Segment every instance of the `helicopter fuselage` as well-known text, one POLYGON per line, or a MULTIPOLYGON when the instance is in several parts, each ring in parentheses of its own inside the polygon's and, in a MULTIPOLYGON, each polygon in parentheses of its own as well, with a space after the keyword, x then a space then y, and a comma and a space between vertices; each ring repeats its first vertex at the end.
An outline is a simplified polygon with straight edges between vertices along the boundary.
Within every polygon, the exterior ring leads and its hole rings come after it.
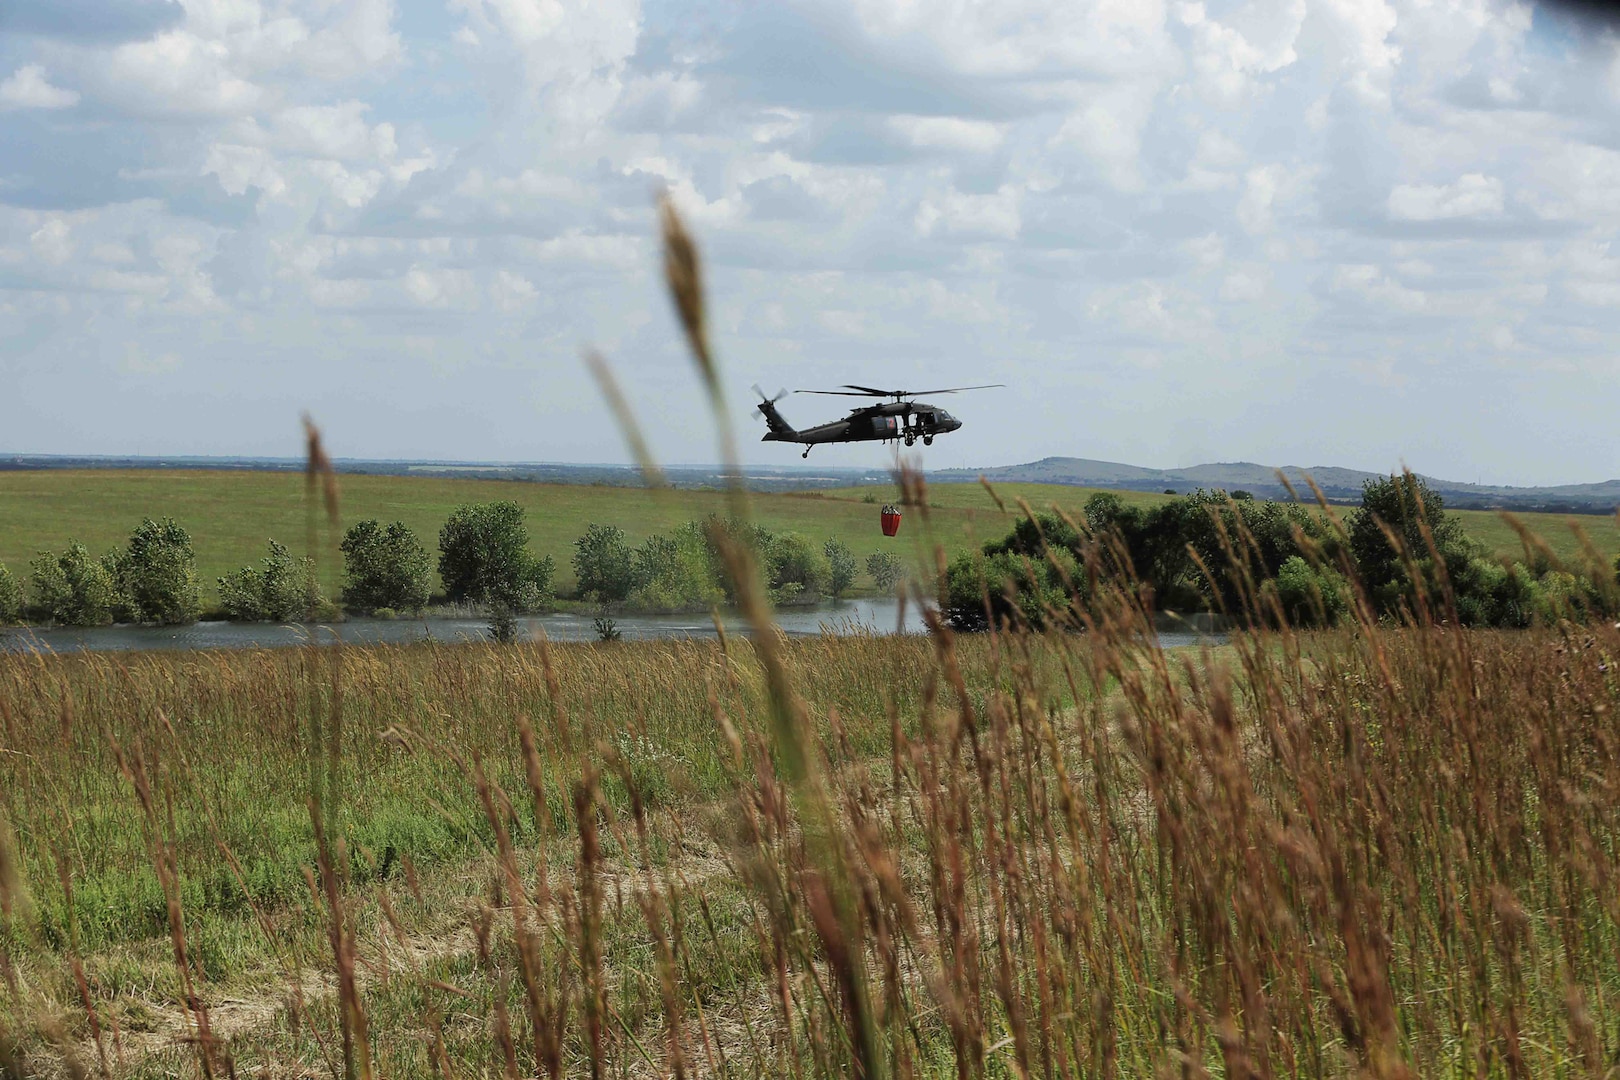
POLYGON ((921 402, 899 401, 853 409, 846 418, 804 429, 793 429, 785 424, 773 424, 762 440, 814 445, 826 443, 900 440, 910 445, 918 438, 931 445, 934 436, 958 430, 963 424, 943 408, 921 402))

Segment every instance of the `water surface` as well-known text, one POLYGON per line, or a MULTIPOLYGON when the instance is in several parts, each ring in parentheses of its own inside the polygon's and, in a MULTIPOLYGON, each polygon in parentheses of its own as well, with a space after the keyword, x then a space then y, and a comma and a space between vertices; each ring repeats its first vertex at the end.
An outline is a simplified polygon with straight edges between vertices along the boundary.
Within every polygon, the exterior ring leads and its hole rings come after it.
MULTIPOLYGON (((315 641, 324 644, 340 641, 351 644, 406 643, 427 640, 451 643, 488 640, 487 622, 476 618, 448 618, 383 620, 359 618, 332 625, 283 625, 264 623, 201 622, 183 627, 149 627, 125 625, 94 628, 0 628, 0 652, 39 651, 63 652, 288 647, 315 641)), ((885 598, 851 600, 809 607, 777 610, 776 624, 790 636, 921 633, 927 632, 918 606, 885 598)), ((707 614, 652 615, 626 614, 612 616, 623 640, 716 637, 716 627, 707 614)), ((558 613, 520 619, 523 636, 531 640, 543 636, 553 641, 592 641, 598 638, 593 615, 558 613)), ((1188 630, 1164 630, 1158 636, 1165 647, 1197 643, 1200 635, 1188 630)), ((734 612, 720 616, 727 633, 746 634, 747 626, 734 612)))

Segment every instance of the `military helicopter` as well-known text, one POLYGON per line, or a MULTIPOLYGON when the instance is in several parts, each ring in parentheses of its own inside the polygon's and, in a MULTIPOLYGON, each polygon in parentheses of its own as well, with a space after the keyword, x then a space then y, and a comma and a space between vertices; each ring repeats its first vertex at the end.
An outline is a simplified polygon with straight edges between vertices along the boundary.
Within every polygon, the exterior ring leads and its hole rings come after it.
POLYGON ((942 394, 1004 386, 1002 383, 916 391, 879 389, 845 383, 841 390, 802 390, 797 392, 834 396, 846 396, 891 399, 881 403, 856 407, 845 418, 802 430, 795 429, 781 415, 775 404, 788 393, 784 390, 768 399, 758 385, 753 388, 761 400, 755 411, 764 417, 769 429, 761 440, 797 443, 805 446, 802 456, 806 458, 814 444, 901 440, 909 447, 919 438, 927 445, 932 445, 935 436, 959 429, 963 423, 941 407, 911 400, 925 394, 942 394))

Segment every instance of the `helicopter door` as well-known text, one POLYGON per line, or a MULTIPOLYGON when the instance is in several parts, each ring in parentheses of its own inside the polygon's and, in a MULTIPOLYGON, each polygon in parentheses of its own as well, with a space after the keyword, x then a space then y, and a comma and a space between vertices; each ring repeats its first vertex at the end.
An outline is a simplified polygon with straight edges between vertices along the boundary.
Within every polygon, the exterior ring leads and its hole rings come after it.
POLYGON ((878 416, 872 418, 873 437, 882 439, 897 438, 900 434, 899 419, 893 416, 878 416))

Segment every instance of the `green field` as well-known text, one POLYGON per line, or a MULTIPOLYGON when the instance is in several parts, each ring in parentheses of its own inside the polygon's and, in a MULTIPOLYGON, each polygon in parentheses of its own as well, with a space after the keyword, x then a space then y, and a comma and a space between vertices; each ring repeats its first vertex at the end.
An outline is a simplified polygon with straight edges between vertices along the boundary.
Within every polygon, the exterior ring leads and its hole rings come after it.
MULTIPOLYGON (((192 536, 206 600, 211 600, 218 576, 263 558, 267 537, 279 540, 298 552, 304 549, 308 527, 302 474, 240 471, 93 471, 0 472, 0 561, 20 576, 40 550, 57 550, 76 539, 97 553, 122 545, 143 516, 175 518, 192 536)), ((635 488, 539 484, 482 480, 346 475, 340 478, 342 526, 368 518, 404 521, 435 552, 439 529, 456 506, 508 498, 525 507, 534 549, 557 560, 557 587, 566 592, 574 582, 570 562, 573 543, 591 522, 619 525, 633 543, 692 520, 726 511, 726 498, 721 492, 681 491, 655 493, 635 488)), ((859 559, 886 546, 909 558, 916 527, 909 528, 899 541, 886 541, 879 528, 879 505, 862 503, 858 497, 833 499, 794 495, 756 495, 752 503, 758 522, 773 530, 801 532, 818 542, 834 535, 845 540, 859 559)), ((955 510, 941 514, 940 535, 952 548, 965 542, 961 526, 975 515, 955 510)), ((329 590, 337 585, 341 568, 321 524, 321 574, 329 590)))
MULTIPOLYGON (((1544 541, 1559 558, 1578 564, 1581 546, 1576 529, 1583 532, 1598 550, 1611 558, 1620 552, 1620 522, 1613 516, 1590 515, 1574 516, 1545 513, 1525 513, 1513 515, 1544 541)), ((1054 504, 1075 515, 1097 489, 1030 483, 995 484, 995 494, 1016 513, 1019 498, 1038 510, 1054 504)), ((1499 511, 1460 510, 1454 511, 1468 533, 1499 558, 1524 559, 1522 542, 1499 511)), ((996 507, 981 484, 941 484, 928 487, 928 500, 943 521, 952 522, 958 512, 975 511, 966 518, 984 521, 986 510, 994 516, 996 507)), ((1149 492, 1116 491, 1127 504, 1150 506, 1166 502, 1171 496, 1149 492)), ((880 488, 849 488, 827 493, 827 499, 860 499, 869 492, 882 499, 886 493, 880 488)), ((1342 519, 1354 508, 1336 505, 1332 510, 1342 519)))
MULTIPOLYGON (((192 534, 206 602, 212 602, 216 577, 263 558, 267 538, 274 537, 299 552, 305 544, 307 520, 302 474, 241 471, 91 470, 77 471, 0 472, 0 561, 20 577, 40 550, 57 550, 76 539, 97 553, 122 545, 141 517, 173 517, 192 534)), ((433 551, 440 526, 456 506, 508 498, 525 507, 535 550, 557 560, 559 590, 572 587, 571 544, 591 522, 619 525, 634 542, 690 520, 725 511, 725 496, 718 492, 687 491, 654 493, 634 488, 539 484, 485 480, 347 475, 340 477, 342 525, 371 517, 405 521, 433 551)), ((757 520, 773 530, 801 532, 816 541, 839 536, 863 560, 868 553, 887 548, 910 559, 932 538, 953 554, 1006 531, 1006 519, 980 485, 930 485, 927 522, 919 511, 909 511, 900 539, 885 540, 878 526, 880 504, 898 497, 893 489, 880 487, 752 496, 757 520)), ((1561 558, 1574 559, 1580 548, 1569 522, 1583 527, 1597 548, 1611 557, 1620 550, 1620 531, 1613 518, 1526 514, 1521 517, 1561 558)), ((1054 504, 1076 513, 1094 490, 1055 485, 1007 484, 996 491, 1014 514, 1019 497, 1038 509, 1054 504)), ((1460 510, 1468 531, 1501 557, 1523 557, 1519 539, 1498 513, 1460 510)), ((341 568, 322 525, 320 570, 329 590, 336 590, 341 568)), ((1152 504, 1168 498, 1159 494, 1122 492, 1126 501, 1152 504)))

